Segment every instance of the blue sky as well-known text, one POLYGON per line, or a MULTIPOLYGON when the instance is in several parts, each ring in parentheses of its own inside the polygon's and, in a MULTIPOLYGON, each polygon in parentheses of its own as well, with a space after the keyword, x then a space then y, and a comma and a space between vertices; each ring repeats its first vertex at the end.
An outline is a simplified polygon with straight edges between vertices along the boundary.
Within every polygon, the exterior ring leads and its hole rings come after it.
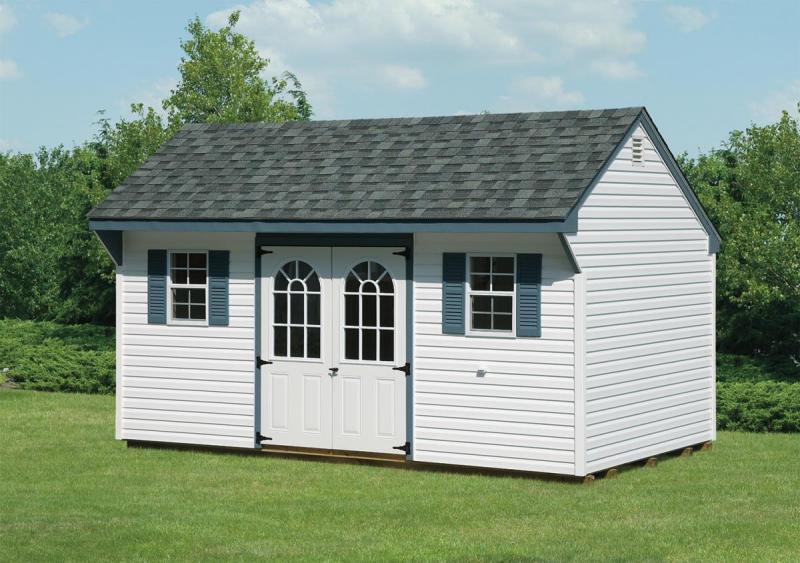
POLYGON ((793 109, 800 100, 800 4, 797 0, 756 2, 741 0, 697 2, 554 0, 261 0, 238 3, 227 1, 117 1, 113 0, 0 2, 0 150, 33 151, 39 146, 70 145, 88 139, 96 129, 97 111, 104 108, 111 119, 126 115, 131 101, 158 106, 177 80, 176 66, 181 54, 178 42, 189 19, 195 16, 217 28, 232 8, 242 9, 240 27, 272 61, 270 75, 289 69, 296 73, 309 91, 316 118, 325 119, 588 108, 646 105, 674 152, 695 152, 717 146, 730 130, 776 119, 781 109, 793 109))

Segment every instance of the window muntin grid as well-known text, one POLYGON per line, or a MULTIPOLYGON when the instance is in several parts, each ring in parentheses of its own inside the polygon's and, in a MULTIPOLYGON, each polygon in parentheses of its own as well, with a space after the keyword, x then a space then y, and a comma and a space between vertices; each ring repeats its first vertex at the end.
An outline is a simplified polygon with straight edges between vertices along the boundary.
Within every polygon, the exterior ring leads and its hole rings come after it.
POLYGON ((291 260, 283 265, 274 277, 273 292, 273 356, 278 357, 310 359, 319 359, 321 355, 321 290, 319 277, 310 265, 300 260, 291 260))
POLYGON ((469 284, 470 330, 481 332, 485 331, 507 333, 513 333, 514 319, 515 262, 515 256, 481 255, 469 256, 469 284))
POLYGON ((395 309, 394 284, 390 273, 377 261, 363 261, 352 268, 345 279, 344 302, 343 346, 344 358, 348 360, 383 362, 394 362, 395 330, 395 309))
POLYGON ((170 307, 170 319, 174 321, 205 322, 207 313, 207 272, 208 260, 206 252, 172 251, 169 255, 169 285, 170 307))

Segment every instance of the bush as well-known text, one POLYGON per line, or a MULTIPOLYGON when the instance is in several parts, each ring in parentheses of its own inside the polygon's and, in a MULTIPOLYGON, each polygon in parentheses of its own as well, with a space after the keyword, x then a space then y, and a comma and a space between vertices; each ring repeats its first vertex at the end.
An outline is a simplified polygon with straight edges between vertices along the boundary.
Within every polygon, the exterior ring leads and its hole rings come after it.
POLYGON ((717 382, 745 382, 768 381, 780 381, 792 383, 800 383, 800 368, 791 359, 777 358, 755 358, 746 356, 718 353, 717 358, 717 382))
POLYGON ((722 430, 762 432, 800 432, 800 383, 792 383, 773 381, 752 381, 748 382, 717 382, 717 418, 718 428, 722 430))
POLYGON ((93 393, 113 393, 115 388, 115 351, 114 332, 112 328, 92 325, 60 325, 56 323, 8 320, 0 320, 0 370, 8 368, 4 375, 7 382, 21 388, 38 390, 93 393))

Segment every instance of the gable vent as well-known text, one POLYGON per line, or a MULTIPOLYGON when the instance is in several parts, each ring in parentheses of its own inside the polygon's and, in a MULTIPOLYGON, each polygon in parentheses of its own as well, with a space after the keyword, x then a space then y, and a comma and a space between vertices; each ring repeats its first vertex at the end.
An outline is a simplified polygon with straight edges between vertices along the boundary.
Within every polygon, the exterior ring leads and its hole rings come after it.
POLYGON ((632 142, 632 163, 635 165, 641 165, 643 162, 643 137, 633 137, 632 142))

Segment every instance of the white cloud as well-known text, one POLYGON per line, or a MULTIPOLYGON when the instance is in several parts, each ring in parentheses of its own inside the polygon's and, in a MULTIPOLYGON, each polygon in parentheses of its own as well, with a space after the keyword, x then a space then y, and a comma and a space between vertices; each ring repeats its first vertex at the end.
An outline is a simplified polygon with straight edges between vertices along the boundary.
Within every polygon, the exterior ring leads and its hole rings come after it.
MULTIPOLYGON (((15 26, 17 22, 16 18, 11 7, 5 4, 0 4, 0 35, 7 32, 15 26)), ((14 60, 7 58, 0 58, 0 80, 17 78, 20 74, 17 64, 14 60)))
POLYGON ((426 85, 426 80, 422 72, 416 68, 400 65, 387 65, 383 67, 381 72, 384 82, 393 87, 401 89, 412 90, 423 89, 426 85))
POLYGON ((605 77, 613 79, 626 79, 635 78, 643 75, 642 71, 635 62, 631 61, 599 60, 590 64, 591 68, 597 73, 605 77))
POLYGON ((695 7, 682 5, 668 4, 664 8, 667 15, 672 22, 683 32, 688 33, 700 30, 713 20, 717 16, 714 14, 707 14, 695 7))
POLYGON ((66 14, 54 12, 49 12, 44 15, 45 21, 55 32, 59 38, 64 38, 79 32, 89 24, 89 20, 85 18, 81 19, 66 14))
POLYGON ((15 25, 17 21, 11 8, 11 7, 5 4, 0 4, 0 34, 5 32, 11 29, 15 25))
POLYGON ((126 112, 130 110, 131 104, 138 103, 142 103, 146 108, 151 107, 157 111, 160 115, 165 115, 162 106, 163 100, 170 96, 172 90, 176 88, 178 82, 176 78, 172 77, 163 77, 137 90, 128 97, 119 100, 118 104, 121 111, 126 112))
POLYGON ((584 95, 579 91, 566 89, 562 78, 555 76, 527 76, 513 82, 509 93, 501 97, 496 105, 495 111, 509 112, 520 111, 537 111, 567 109, 574 109, 585 101, 584 95))
POLYGON ((560 77, 554 76, 528 76, 516 82, 516 86, 523 92, 529 94, 543 100, 559 104, 579 104, 584 101, 584 97, 579 91, 565 91, 563 81, 560 77))
POLYGON ((21 146, 20 140, 16 139, 8 139, 0 138, 0 152, 5 152, 14 150, 21 146))
POLYGON ((19 71, 16 62, 10 59, 0 59, 0 80, 5 79, 10 79, 15 78, 19 76, 19 71))
POLYGON ((304 83, 319 115, 317 100, 325 93, 328 107, 334 110, 338 103, 333 93, 348 92, 347 96, 372 94, 378 78, 384 89, 434 87, 439 76, 424 76, 418 71, 422 63, 440 68, 513 69, 513 74, 548 75, 568 67, 571 71, 592 72, 614 79, 635 75, 638 69, 632 59, 646 45, 646 35, 635 27, 636 0, 619 0, 609 3, 599 3, 594 0, 322 0, 251 0, 245 4, 210 14, 206 20, 215 28, 224 25, 233 8, 241 11, 238 29, 254 40, 260 52, 272 59, 270 75, 287 68, 295 72, 304 83), (386 74, 389 66, 412 70, 386 74))
POLYGON ((800 78, 787 84, 783 87, 768 94, 761 100, 750 105, 753 117, 760 123, 768 123, 777 121, 780 117, 782 111, 787 111, 791 114, 796 114, 798 110, 798 103, 800 103, 800 78))

